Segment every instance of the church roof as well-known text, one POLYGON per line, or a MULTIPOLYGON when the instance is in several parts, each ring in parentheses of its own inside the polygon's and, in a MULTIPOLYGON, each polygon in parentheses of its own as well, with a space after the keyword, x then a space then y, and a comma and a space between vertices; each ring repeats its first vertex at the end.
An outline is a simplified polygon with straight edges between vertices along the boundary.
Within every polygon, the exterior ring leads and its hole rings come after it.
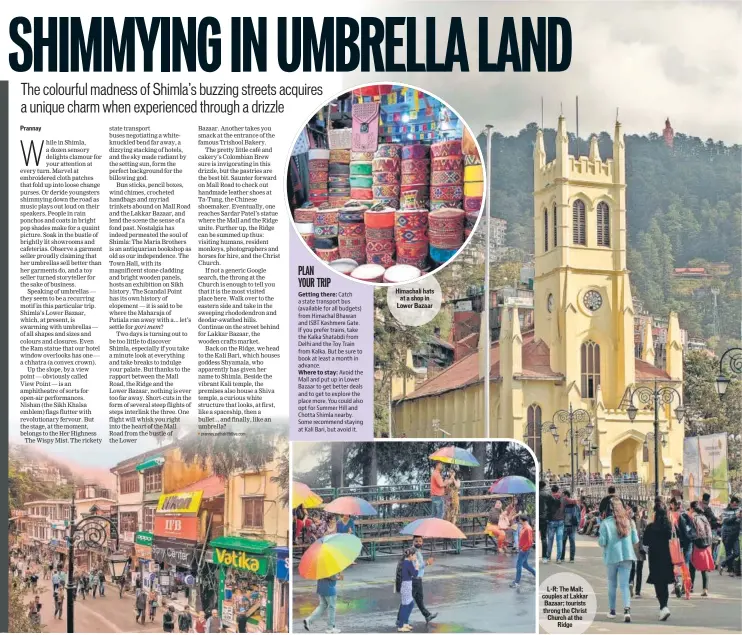
MULTIPOLYGON (((438 395, 479 383, 479 363, 477 351, 473 352, 450 366, 423 384, 415 391, 399 401, 411 400, 438 395)), ((525 380, 539 379, 556 380, 563 380, 564 376, 552 370, 550 366, 550 348, 543 340, 536 340, 533 331, 523 333, 522 362, 522 373, 520 377, 525 380)), ((669 379, 669 375, 663 370, 640 359, 635 359, 636 380, 669 379)), ((499 341, 491 345, 490 356, 491 366, 490 377, 497 380, 500 376, 500 354, 499 341)))

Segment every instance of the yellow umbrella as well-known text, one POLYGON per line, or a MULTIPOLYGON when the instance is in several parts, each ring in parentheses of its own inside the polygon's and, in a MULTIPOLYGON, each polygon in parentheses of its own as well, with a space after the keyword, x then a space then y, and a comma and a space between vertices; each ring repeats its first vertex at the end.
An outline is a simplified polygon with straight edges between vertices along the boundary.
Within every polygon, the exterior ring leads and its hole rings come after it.
POLYGON ((306 484, 298 482, 292 482, 292 506, 295 508, 302 504, 306 508, 315 508, 321 506, 323 503, 323 499, 309 488, 306 484))

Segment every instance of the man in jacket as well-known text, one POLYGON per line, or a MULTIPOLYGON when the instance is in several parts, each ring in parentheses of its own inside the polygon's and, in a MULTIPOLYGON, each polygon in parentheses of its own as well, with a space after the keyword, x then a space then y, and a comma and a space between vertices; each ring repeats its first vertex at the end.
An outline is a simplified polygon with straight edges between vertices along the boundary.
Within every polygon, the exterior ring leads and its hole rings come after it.
POLYGON ((720 527, 719 522, 710 506, 710 494, 705 492, 702 496, 701 507, 703 514, 708 520, 712 530, 716 530, 720 527))
MULTIPOLYGON (((317 587, 316 591, 320 599, 319 605, 308 618, 304 619, 303 623, 305 630, 309 631, 311 626, 312 622, 326 613, 327 615, 327 629, 323 632, 332 633, 338 633, 341 631, 335 625, 337 592, 336 585, 338 580, 343 580, 343 574, 338 574, 327 578, 321 579, 317 581, 317 587)), ((207 632, 210 632, 207 627, 207 632)))
POLYGON ((547 520, 547 514, 548 500, 550 496, 545 481, 541 480, 539 482, 539 520, 538 529, 541 546, 541 552, 542 558, 547 552, 547 533, 548 529, 547 520))
POLYGON ((556 485, 551 486, 551 494, 547 500, 547 546, 546 551, 543 555, 543 564, 547 564, 551 556, 552 548, 555 538, 556 540, 556 560, 557 564, 561 563, 563 559, 564 509, 559 491, 559 487, 556 485))
POLYGON ((136 621, 141 621, 141 624, 145 624, 146 616, 147 594, 143 592, 137 595, 135 602, 135 606, 137 613, 136 621))
POLYGON ((570 551, 570 557, 569 562, 574 562, 576 550, 576 544, 575 539, 580 520, 580 509, 578 500, 572 499, 569 491, 565 490, 562 495, 561 504, 563 508, 564 520, 564 534, 562 548, 563 555, 565 555, 567 542, 569 539, 570 551))
POLYGON ((739 498, 736 496, 732 496, 729 505, 724 510, 721 515, 721 536, 725 551, 726 559, 719 564, 721 571, 726 565, 730 575, 734 575, 734 564, 736 559, 740 557, 740 550, 739 541, 742 509, 741 511, 739 507, 739 498))

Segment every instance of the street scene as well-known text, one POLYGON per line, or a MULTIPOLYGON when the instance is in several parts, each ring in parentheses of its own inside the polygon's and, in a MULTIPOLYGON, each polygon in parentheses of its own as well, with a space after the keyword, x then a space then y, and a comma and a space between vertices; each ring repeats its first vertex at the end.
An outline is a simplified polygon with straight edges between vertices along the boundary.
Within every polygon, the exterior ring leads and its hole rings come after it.
POLYGON ((368 443, 294 443, 292 497, 294 516, 293 632, 533 632, 535 625, 534 531, 531 522, 535 515, 535 461, 524 445, 512 442, 386 442, 368 443))
POLYGON ((12 512, 9 524, 11 632, 240 632, 288 632, 289 539, 288 448, 284 435, 272 430, 256 430, 248 441, 184 434, 175 441, 120 460, 105 470, 14 445, 10 456, 9 491, 12 512))

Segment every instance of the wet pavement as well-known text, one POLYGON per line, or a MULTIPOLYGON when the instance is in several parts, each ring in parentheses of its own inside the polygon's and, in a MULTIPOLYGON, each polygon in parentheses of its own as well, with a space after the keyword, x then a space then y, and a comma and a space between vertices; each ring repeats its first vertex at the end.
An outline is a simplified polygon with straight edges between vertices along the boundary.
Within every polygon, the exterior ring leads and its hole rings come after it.
MULTIPOLYGON (((742 578, 732 578, 714 571, 709 573, 709 597, 704 598, 699 595, 702 587, 700 573, 696 577, 696 592, 692 594, 690 600, 680 599, 671 594, 669 604, 671 615, 666 622, 658 622, 659 606, 655 596, 654 587, 646 584, 648 573, 648 562, 644 563, 641 598, 633 598, 631 602, 632 623, 625 623, 620 619, 608 619, 606 613, 608 609, 607 584, 601 549, 596 538, 588 538, 577 535, 576 562, 556 565, 552 559, 551 564, 539 565, 540 582, 545 581, 549 575, 563 571, 570 571, 582 576, 592 585, 597 597, 597 614, 594 622, 586 632, 593 633, 742 633, 742 578)), ((620 592, 616 601, 620 608, 617 612, 623 614, 620 592)))
MULTIPOLYGON (((508 588, 515 575, 515 555, 496 554, 490 551, 475 550, 456 555, 452 554, 435 557, 435 563, 425 569, 424 595, 426 607, 439 616, 427 626, 416 606, 413 610, 410 622, 415 632, 447 633, 470 632, 534 632, 536 627, 535 584, 532 576, 524 571, 521 587, 517 589, 508 588)), ((336 626, 343 632, 396 632, 395 622, 399 605, 399 595, 394 593, 394 579, 398 557, 383 557, 374 562, 361 560, 345 571, 345 579, 337 583, 338 592, 336 626)), ((305 632, 302 622, 317 606, 316 582, 302 579, 294 567, 293 614, 293 633, 305 632)), ((321 618, 311 626, 314 632, 325 632, 326 622, 321 618)), ((533 565, 533 555, 529 561, 533 565)))

